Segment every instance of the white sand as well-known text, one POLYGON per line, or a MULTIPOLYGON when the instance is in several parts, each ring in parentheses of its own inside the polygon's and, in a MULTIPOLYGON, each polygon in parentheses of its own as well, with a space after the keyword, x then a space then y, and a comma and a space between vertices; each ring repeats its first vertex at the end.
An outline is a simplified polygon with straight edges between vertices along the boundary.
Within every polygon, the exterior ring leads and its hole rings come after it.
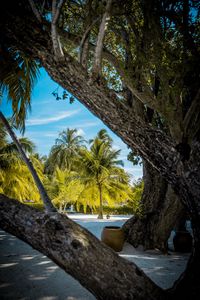
MULTIPOLYGON (((68 275, 51 261, 43 255, 18 239, 0 230, 0 291, 1 299, 20 299, 27 300, 31 299, 48 300, 93 300, 96 298, 81 286, 78 282, 68 275)), ((129 244, 125 243, 123 250, 119 255, 134 262, 157 284, 163 288, 168 288, 172 286, 174 281, 178 278, 185 268, 189 255, 172 252, 168 255, 163 255, 158 251, 142 251, 142 249, 135 249, 129 244)), ((71 214, 69 217, 92 232, 96 236, 100 238, 103 227, 107 225, 120 226, 131 216, 111 216, 111 219, 98 220, 96 215, 71 214)), ((172 249, 172 242, 173 232, 168 243, 172 249)))
MULTIPOLYGON (((186 266, 189 256, 189 254, 177 253, 173 251, 169 251, 169 255, 164 255, 159 251, 143 251, 142 247, 135 248, 131 245, 125 242, 123 249, 119 254, 121 256, 137 264, 156 284, 165 289, 172 287, 175 280, 177 280, 182 272, 185 270, 186 266)), ((97 215, 87 216, 77 214, 73 214, 68 216, 78 223, 86 228, 90 231, 96 236, 100 239, 102 230, 104 226, 110 225, 117 226, 121 226, 125 221, 132 216, 112 216, 107 220, 104 215, 104 220, 97 220, 97 215)), ((173 241, 174 232, 172 232, 168 242, 170 250, 174 250, 172 239, 173 241)))

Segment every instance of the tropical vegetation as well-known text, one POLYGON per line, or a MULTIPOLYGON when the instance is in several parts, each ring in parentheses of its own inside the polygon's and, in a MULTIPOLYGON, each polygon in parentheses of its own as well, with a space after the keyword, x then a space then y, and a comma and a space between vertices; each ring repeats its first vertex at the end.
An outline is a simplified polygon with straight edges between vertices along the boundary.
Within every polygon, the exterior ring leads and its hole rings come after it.
MULTIPOLYGON (((139 195, 135 197, 137 204, 134 201, 134 193, 130 183, 130 177, 123 168, 123 162, 119 160, 120 150, 114 150, 112 147, 112 140, 105 129, 100 130, 95 137, 87 142, 81 136, 77 135, 77 129, 68 129, 61 132, 52 147, 48 156, 44 158, 35 152, 35 146, 31 141, 23 137, 18 140, 31 161, 46 189, 53 203, 61 212, 66 210, 66 208, 73 204, 77 211, 83 211, 98 212, 98 217, 103 219, 103 207, 111 208, 112 212, 119 210, 123 211, 123 206, 131 207, 130 213, 137 212, 136 208, 139 202, 139 195)), ((41 204, 41 198, 31 175, 27 167, 23 161, 14 143, 9 141, 8 136, 2 124, 0 130, 0 179, 1 187, 0 192, 10 197, 31 205, 36 204, 41 204)))
MULTIPOLYGON (((12 198, 18 199, 19 201, 24 202, 32 201, 33 202, 40 202, 40 196, 38 192, 32 177, 27 167, 21 158, 15 144, 9 141, 7 134, 2 124, 0 124, 0 192, 12 198)), ((44 177, 42 164, 38 158, 34 155, 35 146, 29 139, 25 138, 20 138, 19 140, 21 145, 23 149, 29 157, 33 164, 40 178, 44 177)))

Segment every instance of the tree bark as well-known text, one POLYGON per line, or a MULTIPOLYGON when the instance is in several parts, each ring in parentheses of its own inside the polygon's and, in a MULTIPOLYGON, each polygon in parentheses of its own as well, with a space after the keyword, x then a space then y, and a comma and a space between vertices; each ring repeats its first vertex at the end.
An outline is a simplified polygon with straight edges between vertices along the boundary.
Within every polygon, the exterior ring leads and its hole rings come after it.
POLYGON ((110 12, 112 1, 113 0, 107 0, 105 11, 101 22, 98 35, 97 40, 94 57, 94 61, 92 73, 92 74, 97 80, 100 75, 101 71, 102 51, 103 47, 103 42, 106 30, 107 24, 110 18, 110 12))
POLYGON ((89 232, 65 216, 57 213, 48 215, 26 205, 22 204, 15 200, 10 199, 3 195, 0 195, 0 225, 2 229, 16 236, 29 244, 34 248, 46 255, 65 271, 75 278, 85 287, 99 299, 106 300, 125 300, 129 300, 133 299, 144 300, 148 299, 153 300, 163 300, 168 299, 168 293, 165 292, 154 283, 134 264, 120 257, 111 249, 102 243, 89 232))
POLYGON ((64 55, 62 48, 62 47, 59 36, 57 30, 57 25, 61 10, 62 6, 63 6, 64 0, 60 0, 57 4, 57 2, 58 1, 54 0, 52 2, 52 14, 51 31, 51 35, 54 52, 56 59, 61 60, 63 59, 64 55))
POLYGON ((146 162, 144 162, 143 174, 144 184, 144 189, 141 201, 142 215, 140 216, 134 216, 130 219, 124 224, 123 228, 126 234, 127 241, 135 247, 142 245, 145 250, 150 249, 154 249, 156 248, 164 252, 167 252, 168 246, 167 242, 170 235, 171 231, 183 214, 184 210, 183 206, 179 199, 165 179, 161 177, 157 171, 150 165, 146 162))
POLYGON ((99 210, 98 219, 103 219, 103 205, 102 192, 102 188, 101 184, 98 185, 99 189, 99 210))
POLYGON ((185 271, 177 281, 174 285, 170 292, 172 293, 172 300, 174 300, 181 299, 186 300, 190 299, 199 300, 200 290, 200 244, 195 243, 194 246, 192 254, 188 262, 188 263, 187 267, 185 271))

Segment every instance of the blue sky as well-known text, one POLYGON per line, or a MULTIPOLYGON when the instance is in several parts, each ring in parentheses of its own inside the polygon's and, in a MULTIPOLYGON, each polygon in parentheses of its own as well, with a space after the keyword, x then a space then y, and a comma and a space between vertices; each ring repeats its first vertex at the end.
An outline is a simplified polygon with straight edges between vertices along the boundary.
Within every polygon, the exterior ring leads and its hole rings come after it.
MULTIPOLYGON (((100 129, 105 128, 113 140, 113 148, 117 149, 121 149, 120 159, 124 160, 124 167, 127 172, 131 174, 132 180, 136 180, 142 176, 142 167, 138 166, 133 166, 131 162, 127 161, 127 155, 129 151, 127 147, 118 136, 117 136, 103 124, 103 122, 96 117, 90 112, 80 103, 76 99, 73 104, 69 104, 69 100, 61 100, 57 101, 51 93, 58 88, 58 93, 62 96, 63 89, 57 86, 59 85, 52 81, 44 69, 41 69, 41 74, 32 94, 32 107, 31 111, 28 115, 26 122, 25 136, 32 140, 35 144, 39 153, 43 155, 48 155, 51 147, 54 143, 60 132, 69 128, 76 128, 79 134, 83 136, 86 140, 94 138, 94 137, 100 129)), ((11 116, 12 110, 5 96, 0 106, 2 111, 7 117, 11 116)))

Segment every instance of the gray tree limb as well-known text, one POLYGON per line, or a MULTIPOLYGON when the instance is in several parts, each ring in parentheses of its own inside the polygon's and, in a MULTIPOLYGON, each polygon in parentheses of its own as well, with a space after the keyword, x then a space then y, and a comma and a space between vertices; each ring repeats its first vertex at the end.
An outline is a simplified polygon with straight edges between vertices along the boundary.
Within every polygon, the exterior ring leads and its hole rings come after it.
POLYGON ((0 195, 0 225, 2 229, 18 237, 42 253, 47 256, 66 272, 71 275, 99 299, 104 300, 129 300, 133 299, 144 300, 148 299, 153 300, 163 300, 167 299, 167 294, 147 277, 136 265, 120 257, 112 250, 102 243, 88 231, 62 214, 47 215, 17 201, 10 199, 3 195, 0 195))
POLYGON ((53 0, 52 3, 52 14, 51 31, 51 35, 53 46, 55 57, 58 59, 63 59, 64 55, 62 48, 62 47, 59 36, 57 30, 57 24, 61 11, 62 5, 63 7, 64 0, 60 0, 58 4, 57 5, 57 0, 53 0))
MULTIPOLYGON (((79 49, 80 49, 79 56, 79 61, 82 65, 84 60, 85 62, 85 55, 86 57, 85 53, 87 50, 85 51, 84 50, 85 47, 84 47, 89 34, 92 28, 96 23, 99 19, 99 17, 94 20, 93 21, 86 29, 81 39, 79 49)), ((89 48, 89 43, 86 47, 87 47, 87 49, 89 48)))
POLYGON ((113 0, 107 0, 105 11, 101 22, 97 39, 97 42, 94 55, 94 59, 93 68, 92 72, 95 79, 98 78, 101 72, 101 64, 102 56, 103 42, 106 30, 107 25, 110 18, 110 12, 112 1, 113 0))

